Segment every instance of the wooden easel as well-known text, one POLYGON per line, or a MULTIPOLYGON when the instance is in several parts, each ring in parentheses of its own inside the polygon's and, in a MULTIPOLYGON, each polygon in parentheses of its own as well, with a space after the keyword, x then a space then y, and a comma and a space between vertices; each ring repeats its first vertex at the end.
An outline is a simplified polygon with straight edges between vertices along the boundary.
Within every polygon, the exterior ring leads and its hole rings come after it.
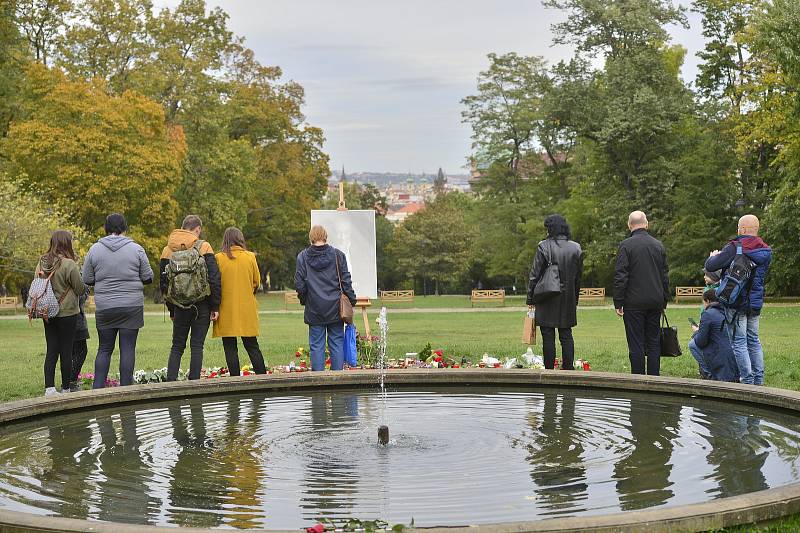
MULTIPOLYGON (((367 308, 371 306, 371 302, 369 298, 361 297, 357 297, 356 307, 360 307, 364 326, 364 333, 367 338, 371 338, 371 332, 367 309, 367 308)), ((344 182, 339 182, 339 201, 337 211, 347 211, 344 195, 344 182)))

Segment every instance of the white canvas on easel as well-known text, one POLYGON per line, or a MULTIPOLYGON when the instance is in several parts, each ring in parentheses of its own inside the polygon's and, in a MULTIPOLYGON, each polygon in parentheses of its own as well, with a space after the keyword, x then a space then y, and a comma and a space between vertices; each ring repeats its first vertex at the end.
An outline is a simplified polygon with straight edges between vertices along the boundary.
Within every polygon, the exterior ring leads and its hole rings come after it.
POLYGON ((326 229, 328 236, 328 244, 340 250, 345 254, 350 272, 354 291, 359 298, 377 299, 377 277, 375 215, 375 210, 311 210, 311 226, 320 225, 326 229))

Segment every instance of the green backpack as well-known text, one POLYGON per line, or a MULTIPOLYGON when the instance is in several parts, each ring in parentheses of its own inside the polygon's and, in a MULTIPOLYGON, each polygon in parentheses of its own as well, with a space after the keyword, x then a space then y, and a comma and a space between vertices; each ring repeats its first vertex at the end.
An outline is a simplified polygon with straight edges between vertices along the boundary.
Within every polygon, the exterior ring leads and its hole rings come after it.
POLYGON ((167 302, 182 308, 188 308, 208 297, 211 293, 208 277, 207 265, 200 251, 203 241, 197 240, 191 248, 173 252, 166 268, 168 282, 167 291, 165 298, 167 302))

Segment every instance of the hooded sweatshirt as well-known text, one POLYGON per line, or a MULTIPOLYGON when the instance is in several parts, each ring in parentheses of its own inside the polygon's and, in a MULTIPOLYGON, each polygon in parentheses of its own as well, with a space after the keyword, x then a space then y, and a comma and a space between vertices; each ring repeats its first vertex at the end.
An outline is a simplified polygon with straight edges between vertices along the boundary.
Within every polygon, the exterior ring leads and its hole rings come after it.
POLYGON ((740 235, 728 243, 718 255, 709 257, 705 264, 705 269, 709 271, 728 268, 735 258, 737 244, 741 243, 743 253, 757 266, 751 278, 748 289, 747 297, 737 301, 733 308, 741 312, 754 315, 760 314, 764 301, 764 285, 766 276, 768 272, 772 257, 772 249, 758 236, 740 235))
MULTIPOLYGON (((170 234, 167 245, 162 252, 159 268, 160 272, 160 287, 162 294, 166 295, 168 286, 167 267, 172 254, 177 251, 187 250, 194 246, 199 239, 193 232, 182 229, 175 229, 170 234)), ((199 250, 206 263, 211 294, 204 301, 210 308, 212 312, 218 311, 221 299, 221 278, 219 268, 212 247, 207 241, 202 241, 199 250)), ((174 316, 175 309, 173 305, 168 302, 166 304, 170 312, 170 316, 174 316)))
POLYGON ((60 301, 59 312, 55 317, 64 317, 76 315, 80 312, 78 305, 78 296, 84 293, 86 286, 82 281, 80 271, 76 263, 71 259, 58 256, 51 260, 47 255, 42 255, 36 269, 37 276, 46 277, 52 275, 50 282, 56 298, 60 301))
POLYGON ((356 297, 352 287, 351 277, 345 256, 343 252, 326 244, 322 246, 310 246, 297 256, 295 279, 295 285, 300 303, 305 306, 304 315, 305 323, 311 325, 327 325, 341 322, 339 307, 340 295, 342 291, 355 307, 356 297), (341 275, 341 291, 336 262, 337 258, 339 271, 341 275))
POLYGON ((140 307, 144 306, 143 284, 152 283, 153 273, 144 249, 130 238, 122 235, 109 235, 102 238, 90 248, 83 267, 83 281, 89 285, 94 285, 95 301, 97 313, 110 309, 140 307))

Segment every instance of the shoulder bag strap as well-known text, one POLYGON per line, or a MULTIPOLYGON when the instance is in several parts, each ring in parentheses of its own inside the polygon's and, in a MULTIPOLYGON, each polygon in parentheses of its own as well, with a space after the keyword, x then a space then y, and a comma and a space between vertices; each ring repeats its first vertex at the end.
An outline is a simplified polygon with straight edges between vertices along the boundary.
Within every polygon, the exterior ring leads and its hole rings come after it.
POLYGON ((343 293, 343 287, 341 275, 339 267, 338 257, 338 253, 334 249, 335 260, 337 272, 337 276, 339 284, 340 292, 343 293))

